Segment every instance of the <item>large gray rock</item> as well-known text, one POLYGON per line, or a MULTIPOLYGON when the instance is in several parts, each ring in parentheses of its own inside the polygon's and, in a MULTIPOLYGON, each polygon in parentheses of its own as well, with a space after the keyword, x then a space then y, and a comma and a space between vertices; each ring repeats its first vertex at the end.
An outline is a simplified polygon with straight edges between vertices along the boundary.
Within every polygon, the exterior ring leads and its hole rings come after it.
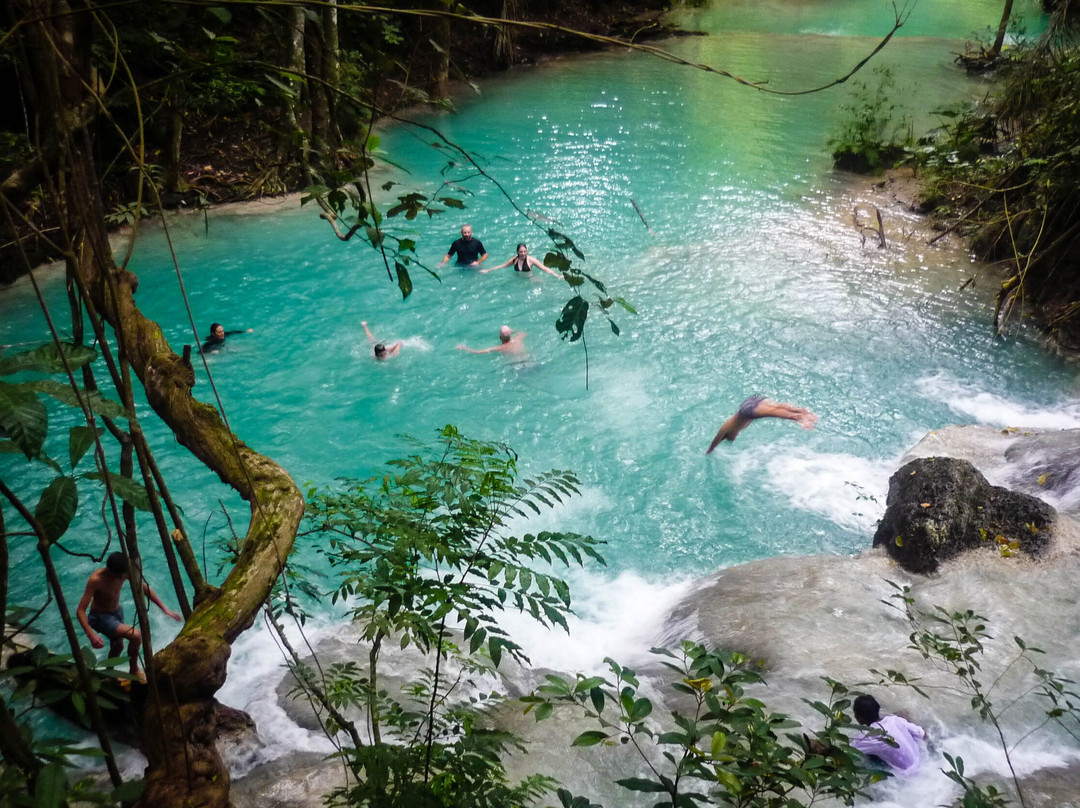
POLYGON ((890 480, 885 513, 874 536, 873 545, 885 547, 890 556, 908 571, 925 574, 935 572, 942 561, 971 548, 984 547, 999 553, 1001 545, 1014 546, 1032 556, 1040 556, 1049 544, 1055 512, 1048 504, 1029 495, 990 485, 971 463, 953 458, 932 457, 913 460, 899 469, 890 480))

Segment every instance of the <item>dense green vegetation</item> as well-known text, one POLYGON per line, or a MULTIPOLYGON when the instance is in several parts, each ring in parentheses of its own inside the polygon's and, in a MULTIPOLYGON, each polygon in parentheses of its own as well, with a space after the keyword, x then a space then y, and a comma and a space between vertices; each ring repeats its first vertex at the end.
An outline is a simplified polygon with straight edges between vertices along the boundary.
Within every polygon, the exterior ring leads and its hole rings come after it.
POLYGON ((895 78, 889 68, 875 68, 876 87, 860 79, 853 82, 851 96, 841 107, 844 114, 840 128, 829 140, 828 144, 832 151, 832 157, 837 168, 862 173, 876 172, 895 166, 905 158, 912 141, 909 120, 896 114, 896 107, 890 100, 890 94, 895 88, 895 78))
POLYGON ((958 60, 980 70, 996 65, 1000 87, 987 102, 969 109, 954 108, 939 110, 944 126, 917 142, 906 121, 897 117, 890 99, 891 75, 881 73, 876 87, 856 81, 842 125, 829 141, 837 167, 858 172, 874 172, 908 163, 923 172, 923 209, 942 219, 947 232, 957 231, 969 238, 979 259, 1000 265, 1006 274, 998 296, 994 320, 999 335, 1020 317, 1031 313, 1056 344, 1070 353, 1080 350, 1080 153, 1080 53, 1076 37, 1074 4, 1059 4, 1050 29, 1038 42, 1026 43, 1000 54, 1000 41, 980 49, 978 58, 965 54, 958 60))
POLYGON ((1014 55, 1002 69, 1002 88, 985 106, 954 115, 926 157, 926 206, 948 222, 950 227, 969 236, 980 259, 998 263, 1006 270, 995 318, 999 333, 1024 313, 1033 313, 1052 339, 1068 351, 1080 348, 1080 144, 1080 55, 1073 30, 1059 24, 1039 43, 1014 55))
MULTIPOLYGON (((340 171, 355 179, 366 168, 369 126, 411 104, 446 104, 450 80, 483 74, 533 57, 540 50, 599 47, 603 44, 570 33, 572 26, 601 35, 633 31, 639 39, 663 28, 654 19, 643 23, 639 15, 656 16, 663 0, 567 2, 480 0, 467 8, 447 3, 404 5, 400 14, 379 14, 351 3, 330 0, 310 3, 121 2, 79 17, 76 33, 97 79, 94 102, 76 111, 94 141, 106 214, 113 223, 129 222, 158 208, 242 200, 332 182, 340 171), (563 26, 510 27, 492 24, 500 19, 559 19, 563 26)), ((43 202, 42 182, 53 177, 58 145, 39 121, 42 100, 31 84, 35 58, 24 39, 29 21, 39 14, 63 13, 69 4, 40 2, 11 5, 0 44, 0 175, 10 216, 0 218, 0 283, 26 271, 26 265, 60 257, 60 247, 38 231, 57 225, 57 212, 43 202)), ((71 3, 72 10, 94 10, 94 3, 71 3)))

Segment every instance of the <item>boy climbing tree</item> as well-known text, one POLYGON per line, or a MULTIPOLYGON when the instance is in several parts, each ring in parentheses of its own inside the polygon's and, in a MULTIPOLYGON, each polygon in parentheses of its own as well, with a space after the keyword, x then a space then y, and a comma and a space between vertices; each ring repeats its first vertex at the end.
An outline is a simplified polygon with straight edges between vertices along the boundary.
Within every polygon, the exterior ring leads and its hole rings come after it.
MULTIPOLYGON (((129 640, 130 671, 133 677, 145 683, 145 675, 139 667, 138 656, 142 641, 140 630, 125 623, 123 610, 119 603, 121 590, 129 575, 128 562, 123 553, 115 552, 108 556, 105 567, 95 570, 88 579, 85 590, 77 608, 76 616, 94 648, 104 648, 103 635, 110 640, 109 657, 120 656, 124 638, 129 640)), ((146 596, 169 617, 177 621, 182 621, 181 615, 165 606, 158 595, 143 581, 143 590, 146 596)))

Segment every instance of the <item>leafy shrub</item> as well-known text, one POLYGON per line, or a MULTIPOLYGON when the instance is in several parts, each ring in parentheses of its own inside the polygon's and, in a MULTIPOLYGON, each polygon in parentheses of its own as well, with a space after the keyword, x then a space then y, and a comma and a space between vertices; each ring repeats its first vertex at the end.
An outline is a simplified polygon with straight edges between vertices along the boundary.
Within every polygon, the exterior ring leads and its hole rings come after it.
MULTIPOLYGON (((611 676, 566 678, 553 674, 524 701, 540 721, 550 716, 557 705, 574 705, 596 721, 598 728, 581 733, 572 743, 576 746, 630 744, 641 757, 648 771, 645 777, 627 777, 616 782, 627 790, 657 795, 657 807, 690 808, 704 804, 738 808, 778 808, 815 804, 819 798, 832 797, 849 806, 868 784, 888 776, 867 766, 862 754, 852 748, 842 730, 851 725, 846 687, 826 678, 830 691, 829 701, 806 701, 825 721, 819 731, 808 730, 786 715, 769 712, 763 702, 746 694, 744 687, 764 682, 756 666, 741 654, 708 650, 696 642, 684 641, 678 653, 662 648, 652 649, 672 675, 667 686, 678 706, 665 718, 654 717, 653 700, 643 695, 636 672, 607 659, 611 676)), ((563 805, 578 805, 563 798, 563 805)))
POLYGON ((878 85, 873 90, 863 81, 854 81, 852 98, 841 106, 843 114, 838 132, 829 138, 828 143, 836 168, 863 173, 869 173, 894 166, 904 158, 906 147, 912 143, 910 120, 905 116, 896 117, 897 107, 888 98, 895 85, 895 78, 888 67, 878 67, 873 70, 878 78, 878 85))
MULTIPOLYGON (((516 455, 505 446, 465 438, 451 425, 440 432, 440 446, 391 462, 388 474, 367 481, 348 480, 333 490, 309 492, 308 530, 340 576, 329 600, 344 603, 362 632, 367 666, 349 662, 315 670, 294 658, 292 665, 300 693, 325 709, 328 735, 344 731, 350 736, 338 753, 353 775, 349 785, 330 794, 331 806, 514 806, 530 804, 557 784, 549 778, 535 775, 513 785, 506 781, 501 754, 521 743, 509 733, 491 728, 487 715, 501 700, 497 693, 481 692, 480 676, 494 672, 505 657, 527 663, 524 651, 494 619, 508 607, 525 613, 544 625, 566 628, 571 599, 568 585, 550 572, 553 567, 581 565, 588 559, 602 563, 598 540, 563 531, 513 536, 510 521, 554 506, 577 493, 577 479, 568 471, 552 471, 518 481, 516 455), (423 662, 395 695, 386 684, 380 658, 393 646, 420 652, 423 662), (362 710, 368 730, 366 739, 343 711, 362 710)), ((296 612, 288 599, 275 610, 296 612)))

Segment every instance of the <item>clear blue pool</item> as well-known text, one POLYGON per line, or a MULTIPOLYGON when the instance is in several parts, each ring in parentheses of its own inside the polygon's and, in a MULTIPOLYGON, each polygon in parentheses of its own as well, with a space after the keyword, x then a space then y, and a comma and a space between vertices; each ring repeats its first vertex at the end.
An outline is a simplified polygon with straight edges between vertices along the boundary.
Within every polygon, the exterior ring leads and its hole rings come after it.
MULTIPOLYGON (((247 443, 276 459, 302 484, 368 475, 405 450, 404 434, 427 439, 448 422, 474 437, 506 442, 519 452, 524 469, 572 468, 583 482, 583 496, 548 517, 554 525, 604 538, 610 567, 654 579, 705 573, 746 560, 790 553, 850 553, 868 546, 876 512, 864 494, 881 499, 897 457, 926 431, 951 423, 1078 425, 1074 373, 1041 350, 1024 328, 1006 342, 994 338, 987 320, 994 277, 957 249, 903 237, 913 223, 895 220, 888 250, 862 243, 851 219, 851 180, 832 173, 826 143, 848 89, 797 98, 773 96, 631 52, 611 52, 516 70, 459 99, 457 113, 424 117, 477 157, 521 206, 556 220, 586 254, 585 268, 637 307, 637 316, 616 310, 621 337, 595 316, 588 327, 589 388, 582 345, 561 342, 552 326, 569 292, 549 275, 478 274, 448 266, 436 280, 417 270, 413 295, 404 302, 370 249, 337 241, 310 207, 260 215, 193 217, 173 223, 171 235, 201 337, 213 320, 255 332, 235 337, 209 363, 233 428, 247 443), (807 433, 788 423, 762 422, 708 458, 703 453, 720 422, 754 391, 808 406, 821 416, 817 428, 807 433), (502 323, 526 332, 531 361, 520 365, 454 350, 455 345, 492 346, 502 323), (405 340, 401 356, 385 364, 372 362, 361 319, 386 341, 405 340), (957 289, 978 270, 975 288, 957 289)), ((662 43, 668 49, 783 89, 823 83, 846 71, 888 30, 888 16, 849 13, 885 3, 809 1, 792 4, 731 2, 691 16, 687 24, 712 34, 662 43)), ((922 129, 934 123, 933 108, 957 97, 979 97, 988 87, 950 66, 967 33, 997 22, 997 1, 920 0, 907 30, 880 57, 894 68, 904 108, 922 129)), ((434 267, 464 221, 471 222, 497 264, 525 240, 539 257, 547 250, 544 233, 514 211, 491 183, 469 179, 468 211, 396 225, 416 232, 421 258, 434 267)), ((197 543, 223 535, 222 500, 245 523, 237 499, 154 424, 156 451, 197 543)), ((176 347, 194 342, 165 241, 156 230, 140 239, 131 266, 140 275, 139 301, 176 347)), ((411 174, 387 173, 422 190, 438 186, 442 161, 426 137, 402 127, 384 132, 382 146, 411 174)), ((25 282, 0 293, 0 344, 45 341, 48 331, 25 282)), ((100 548, 99 494, 84 483, 80 516, 69 538, 76 547, 100 548)), ((3 454, 0 473, 27 497, 46 484, 45 470, 3 454)), ((63 558, 74 601, 91 562, 63 558)), ((46 276, 50 305, 62 312, 62 283, 46 276)), ((66 455, 66 435, 56 432, 47 446, 54 455, 66 455)), ((15 547, 18 564, 35 564, 30 547, 15 547)), ((154 544, 151 520, 144 520, 143 544, 154 544)), ((203 371, 196 394, 210 400, 203 371)))

